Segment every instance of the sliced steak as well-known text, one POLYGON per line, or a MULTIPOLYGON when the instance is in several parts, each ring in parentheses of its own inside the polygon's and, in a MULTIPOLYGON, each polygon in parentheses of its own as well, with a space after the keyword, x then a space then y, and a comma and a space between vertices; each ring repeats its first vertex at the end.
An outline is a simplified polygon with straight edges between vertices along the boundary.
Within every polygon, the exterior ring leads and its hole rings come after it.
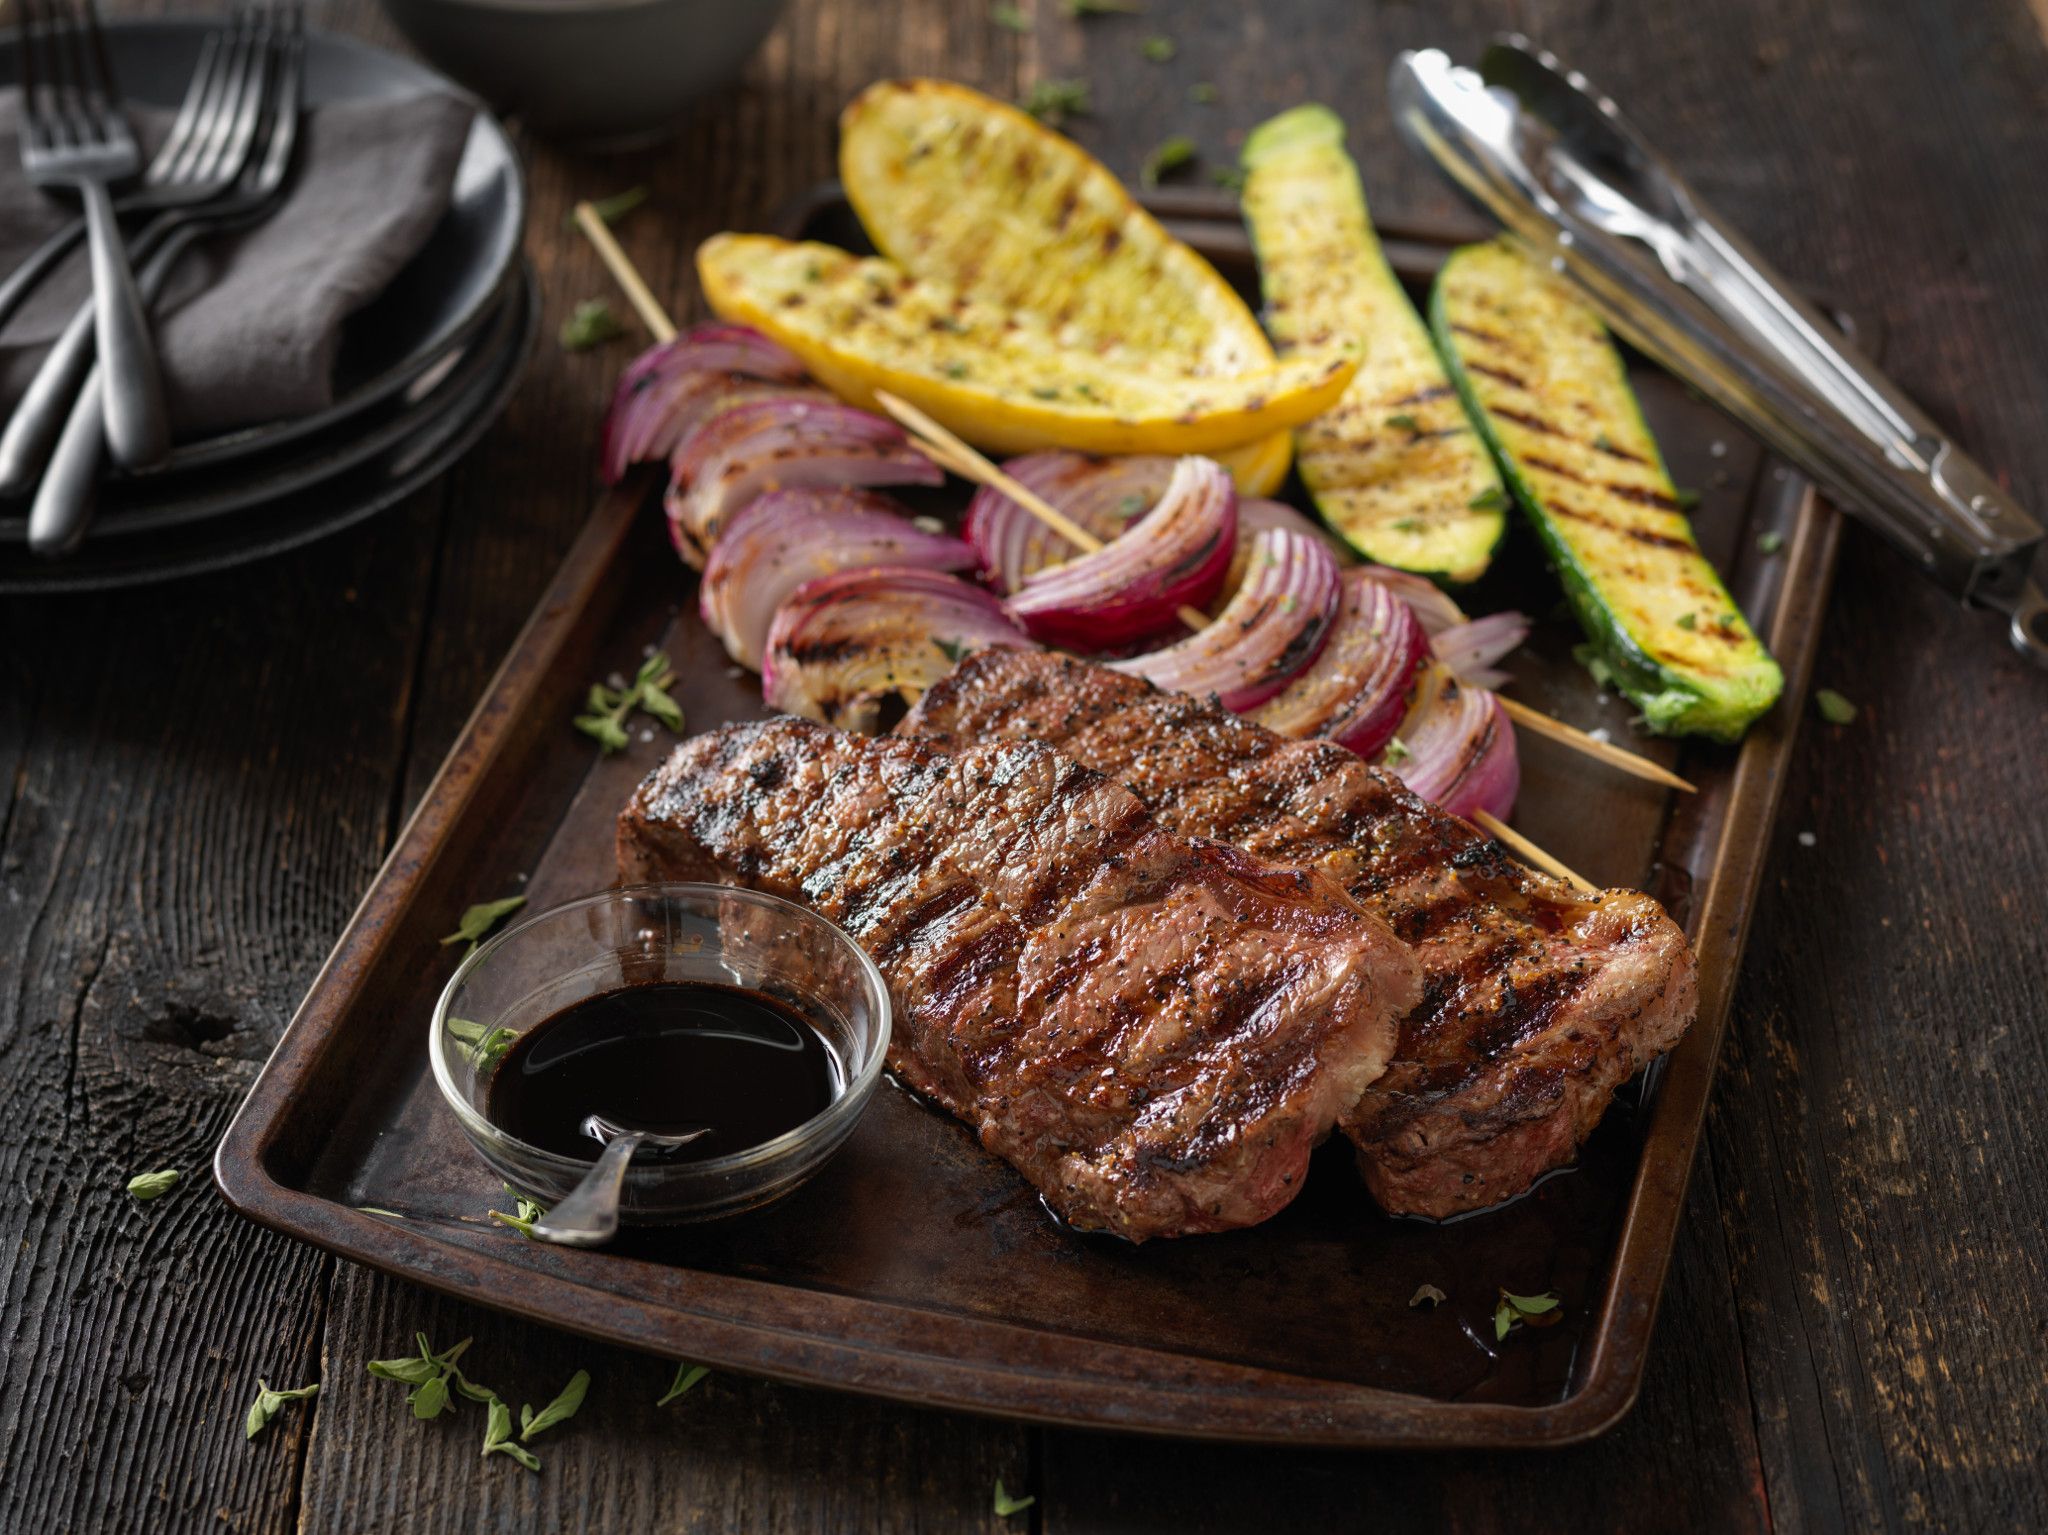
POLYGON ((1266 857, 1323 870, 1414 947, 1423 970, 1424 997, 1403 1022, 1393 1065, 1343 1118, 1371 1190, 1389 1212, 1445 1217, 1510 1198, 1571 1158, 1622 1082, 1681 1037, 1696 1008, 1695 960, 1681 932, 1653 899, 1621 890, 1588 897, 1512 861, 1491 837, 1417 799, 1396 780, 1329 742, 1289 740, 1196 698, 1163 692, 1140 680, 1052 653, 978 652, 923 697, 899 731, 961 740, 1036 739, 1133 787, 1163 825, 1180 834, 1216 837, 1266 857))
POLYGON ((884 971, 897 1010, 890 1065, 906 1083, 976 1127, 986 1147, 1019 1167, 1066 1222, 1135 1239, 1242 1227, 1270 1217, 1298 1192, 1312 1148, 1387 1063, 1399 1018, 1420 993, 1409 952, 1325 877, 1161 829, 1130 790, 1036 743, 1000 743, 944 754, 926 742, 865 739, 787 717, 715 731, 685 743, 640 787, 618 821, 619 866, 624 879, 698 879, 745 885, 796 899, 846 928, 884 971))

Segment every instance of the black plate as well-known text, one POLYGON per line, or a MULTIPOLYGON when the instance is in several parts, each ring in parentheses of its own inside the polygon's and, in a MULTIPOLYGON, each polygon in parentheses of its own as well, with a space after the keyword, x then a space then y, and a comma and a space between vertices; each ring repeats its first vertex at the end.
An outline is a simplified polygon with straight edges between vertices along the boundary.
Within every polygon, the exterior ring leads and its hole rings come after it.
MULTIPOLYGON (((402 390, 481 327, 518 262, 526 210, 524 181, 516 155, 496 119, 480 106, 453 183, 449 209, 418 254, 379 297, 348 320, 336 364, 333 405, 309 415, 235 430, 177 446, 163 464, 136 478, 149 480, 263 453, 341 424, 402 390)), ((210 17, 109 22, 103 24, 113 71, 127 100, 175 110, 191 77, 203 39, 219 23, 210 17)), ((306 41, 306 99, 309 106, 442 92, 467 98, 469 93, 423 65, 340 37, 313 31, 306 41)), ((16 45, 11 29, 0 40, 0 86, 11 86, 17 79, 16 45)))
POLYGON ((135 587, 212 572, 266 558, 333 534, 391 507, 434 479, 466 453, 507 405, 521 377, 538 333, 539 297, 531 269, 522 269, 499 306, 485 311, 491 337, 481 345, 486 362, 466 392, 436 393, 439 409, 414 417, 414 430, 370 460, 289 498, 146 537, 93 540, 63 561, 41 561, 17 546, 0 552, 0 595, 29 595, 135 587))

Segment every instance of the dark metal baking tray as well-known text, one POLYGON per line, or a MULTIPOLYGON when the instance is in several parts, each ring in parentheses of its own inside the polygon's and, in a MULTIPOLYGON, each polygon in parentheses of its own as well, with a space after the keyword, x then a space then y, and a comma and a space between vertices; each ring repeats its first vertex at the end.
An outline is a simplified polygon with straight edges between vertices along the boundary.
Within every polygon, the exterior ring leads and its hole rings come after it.
MULTIPOLYGON (((395 847, 221 1145, 215 1175, 231 1203, 254 1219, 376 1268, 533 1319, 661 1354, 802 1383, 1044 1422, 1233 1440, 1366 1447, 1562 1445, 1601 1433, 1627 1410, 1638 1391, 1835 558, 1837 521, 1810 488, 1673 379, 1637 363, 1633 378, 1679 482, 1700 489, 1700 538, 1786 669, 1786 699, 1735 748, 1639 742, 1700 786, 1688 797, 1616 775, 1525 734, 1518 827, 1596 881, 1650 889, 1684 922, 1700 954, 1699 1022, 1657 1072, 1626 1089, 1573 1167, 1507 1207, 1445 1225, 1388 1219, 1375 1211, 1340 1144, 1320 1151, 1302 1197, 1274 1220, 1249 1231, 1131 1247, 1056 1229, 1022 1180, 952 1121, 885 1090, 835 1163, 778 1207, 722 1224, 636 1235, 601 1253, 537 1246, 482 1219, 498 1191, 439 1102, 425 1064, 426 1019, 456 955, 438 943, 466 904, 521 888, 545 904, 611 882, 611 819, 633 785, 673 743, 664 733, 602 761, 569 725, 588 684, 661 645, 675 664, 690 730, 762 713, 756 678, 737 671, 695 616, 694 579, 675 562, 644 478, 602 499, 395 847), (1499 1288, 1560 1293, 1563 1323, 1495 1341, 1489 1317, 1499 1288), (1425 1282, 1451 1297, 1433 1312, 1408 1306, 1425 1282)), ((1475 608, 1520 605, 1540 621, 1514 665, 1516 695, 1571 722, 1626 737, 1628 706, 1599 693, 1569 655, 1576 636, 1532 541, 1509 544, 1475 608)), ((1235 282, 1253 284, 1247 243, 1226 200, 1181 193, 1153 206, 1235 282)), ((1388 230, 1395 266, 1420 285, 1467 230, 1388 230)), ((798 210, 784 228, 850 244, 858 237, 843 203, 828 191, 798 210)))

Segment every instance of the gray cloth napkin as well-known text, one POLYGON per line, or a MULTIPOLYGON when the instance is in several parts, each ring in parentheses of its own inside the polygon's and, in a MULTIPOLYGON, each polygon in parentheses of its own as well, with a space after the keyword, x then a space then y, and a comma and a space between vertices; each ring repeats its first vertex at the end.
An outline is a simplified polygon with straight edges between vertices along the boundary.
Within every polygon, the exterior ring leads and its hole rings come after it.
MULTIPOLYGON (((316 411, 333 402, 333 370, 346 318, 377 296, 417 252, 445 211, 475 107, 449 95, 428 96, 337 104, 312 110, 302 128, 294 179, 272 216, 252 230, 203 241, 184 258, 154 313, 172 430, 181 440, 316 411)), ((26 388, 38 361, 91 289, 82 247, 27 301, 0 335, 0 406, 10 409, 26 388)), ((7 272, 78 210, 75 197, 48 196, 27 184, 19 163, 19 92, 0 92, 0 272, 7 272)), ((147 154, 166 135, 169 113, 132 115, 147 154)))

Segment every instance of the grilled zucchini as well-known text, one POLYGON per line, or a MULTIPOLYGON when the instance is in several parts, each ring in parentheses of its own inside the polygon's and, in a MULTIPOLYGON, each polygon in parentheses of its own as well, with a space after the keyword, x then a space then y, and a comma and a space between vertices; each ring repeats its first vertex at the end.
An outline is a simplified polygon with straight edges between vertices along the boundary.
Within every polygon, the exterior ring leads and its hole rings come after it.
POLYGON ((1326 522, 1366 559, 1455 584, 1482 575, 1506 527, 1506 497, 1488 450, 1472 428, 1422 320, 1387 262, 1373 230, 1355 166, 1345 151, 1343 122, 1325 107, 1308 103, 1254 128, 1242 151, 1243 209, 1260 264, 1268 326, 1284 352, 1323 344, 1339 334, 1359 341, 1362 365, 1337 407, 1296 430, 1296 467, 1326 522))
POLYGON ((1625 375, 1624 363, 1599 319, 1556 277, 1502 241, 1457 250, 1437 275, 1430 316, 1453 377, 1559 572, 1565 591, 1605 670, 1656 732, 1735 739, 1780 696, 1782 674, 1697 546, 1688 520, 1625 375))
MULTIPOLYGON (((1275 356, 1252 311, 1204 259, 1168 233, 1133 200, 1115 176, 1082 148, 1015 108, 959 84, 929 79, 878 81, 852 101, 841 116, 840 171, 846 193, 877 249, 918 277, 935 281, 995 307, 1038 315, 1064 342, 1097 352, 1118 367, 1167 375, 1226 376, 1270 368, 1275 356)), ((1221 456, 1245 495, 1270 496, 1285 478, 1291 455, 1291 438, 1283 431, 1221 456)))
POLYGON ((696 260, 706 301, 722 319, 755 327, 796 354, 816 377, 849 403, 872 406, 877 388, 895 392, 978 446, 1007 454, 1058 447, 1099 454, 1208 453, 1244 445, 1324 411, 1341 395, 1357 365, 1350 351, 1296 355, 1243 373, 1196 378, 1118 367, 1044 329, 1033 317, 973 302, 948 287, 919 279, 881 258, 862 258, 825 244, 721 233, 700 246, 696 260))

